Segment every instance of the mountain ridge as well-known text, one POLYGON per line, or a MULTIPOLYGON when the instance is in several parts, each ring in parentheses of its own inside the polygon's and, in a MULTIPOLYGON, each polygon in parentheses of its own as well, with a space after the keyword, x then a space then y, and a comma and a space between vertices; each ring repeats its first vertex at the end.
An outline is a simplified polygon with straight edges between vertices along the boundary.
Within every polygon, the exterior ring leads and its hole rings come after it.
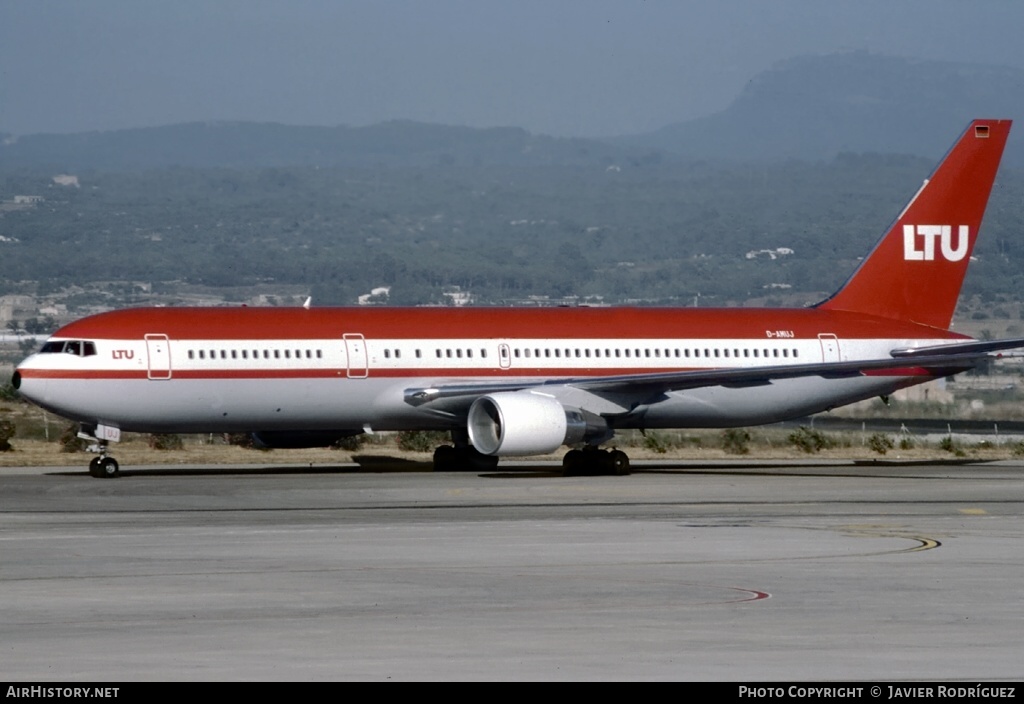
MULTIPOLYGON (((938 159, 958 132, 974 118, 1011 118, 1024 116, 1024 69, 912 59, 855 51, 833 54, 801 56, 788 59, 755 76, 726 109, 712 115, 668 125, 652 132, 604 139, 547 136, 516 127, 479 128, 396 120, 365 126, 304 126, 240 121, 198 122, 100 132, 66 134, 0 135, 0 170, 41 167, 63 170, 138 170, 177 167, 206 168, 269 168, 287 166, 359 166, 510 165, 514 166, 643 164, 666 159, 745 161, 788 160, 828 160, 841 153, 899 153, 938 159)), ((1024 167, 1024 137, 1011 134, 1004 164, 1024 167)))

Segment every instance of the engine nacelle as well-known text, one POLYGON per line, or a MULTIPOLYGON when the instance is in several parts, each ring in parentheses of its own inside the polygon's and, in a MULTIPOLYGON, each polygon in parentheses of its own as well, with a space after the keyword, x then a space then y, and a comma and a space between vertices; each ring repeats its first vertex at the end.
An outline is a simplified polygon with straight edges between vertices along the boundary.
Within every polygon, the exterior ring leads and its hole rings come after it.
POLYGON ((562 445, 580 442, 590 435, 607 433, 607 426, 602 418, 576 409, 566 409, 557 399, 528 392, 500 392, 478 398, 471 406, 468 418, 468 431, 473 447, 483 454, 502 456, 524 456, 551 453, 562 445))

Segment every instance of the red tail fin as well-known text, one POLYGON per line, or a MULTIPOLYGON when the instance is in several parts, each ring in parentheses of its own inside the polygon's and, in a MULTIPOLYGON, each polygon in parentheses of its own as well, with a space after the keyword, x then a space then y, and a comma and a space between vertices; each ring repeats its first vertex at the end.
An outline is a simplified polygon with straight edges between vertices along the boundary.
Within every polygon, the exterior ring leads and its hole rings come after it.
POLYGON ((856 311, 943 328, 949 327, 1011 124, 1010 120, 977 120, 972 123, 850 279, 838 292, 817 307, 824 309, 856 311))

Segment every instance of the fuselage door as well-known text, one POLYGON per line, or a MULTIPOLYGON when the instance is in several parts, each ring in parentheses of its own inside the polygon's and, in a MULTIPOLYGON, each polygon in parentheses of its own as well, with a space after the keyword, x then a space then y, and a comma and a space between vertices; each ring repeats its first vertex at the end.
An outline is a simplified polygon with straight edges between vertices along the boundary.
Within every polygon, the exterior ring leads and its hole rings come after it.
POLYGON ((836 335, 831 333, 820 333, 818 336, 821 347, 823 362, 837 362, 841 361, 841 357, 838 339, 836 335))
POLYGON ((362 334, 354 333, 347 333, 343 335, 347 356, 347 376, 350 378, 366 378, 368 375, 368 360, 365 340, 362 334))
POLYGON ((509 345, 504 343, 499 345, 499 364, 501 368, 506 369, 511 368, 511 357, 509 345))
POLYGON ((171 364, 168 335, 163 334, 145 334, 145 338, 148 360, 148 378, 152 380, 166 380, 171 378, 171 364))

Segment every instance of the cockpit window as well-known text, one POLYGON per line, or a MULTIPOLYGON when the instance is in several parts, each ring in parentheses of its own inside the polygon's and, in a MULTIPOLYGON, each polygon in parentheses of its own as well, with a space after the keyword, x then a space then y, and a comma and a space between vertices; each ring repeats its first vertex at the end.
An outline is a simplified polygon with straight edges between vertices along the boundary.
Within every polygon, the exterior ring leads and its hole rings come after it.
POLYGON ((96 355, 96 347, 94 342, 90 341, 84 341, 75 340, 71 341, 49 341, 44 344, 40 351, 41 354, 54 353, 65 353, 77 356, 89 356, 96 355))

